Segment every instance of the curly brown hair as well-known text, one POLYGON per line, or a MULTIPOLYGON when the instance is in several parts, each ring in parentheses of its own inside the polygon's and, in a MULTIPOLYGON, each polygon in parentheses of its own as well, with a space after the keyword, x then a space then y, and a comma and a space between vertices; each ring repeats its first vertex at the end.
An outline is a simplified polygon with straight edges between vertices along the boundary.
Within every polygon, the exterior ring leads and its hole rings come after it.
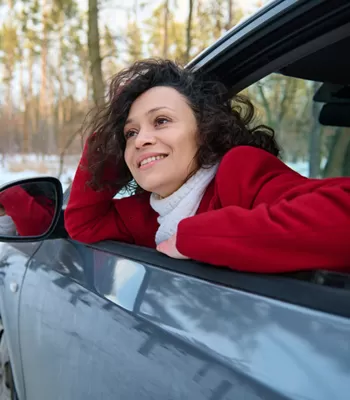
POLYGON ((228 89, 225 85, 203 74, 184 68, 173 61, 150 59, 137 62, 117 74, 111 79, 106 103, 93 111, 93 119, 83 127, 83 134, 89 134, 87 158, 91 179, 90 185, 97 190, 102 188, 106 185, 125 189, 131 192, 143 191, 135 182, 124 160, 124 153, 126 142, 123 130, 131 105, 142 93, 156 86, 164 86, 174 88, 186 98, 195 116, 198 126, 198 142, 199 146, 196 156, 196 166, 201 167, 209 167, 215 164, 231 149, 236 146, 248 145, 263 149, 277 156, 279 155, 279 148, 275 140, 273 129, 263 125, 249 127, 253 120, 255 111, 253 105, 248 98, 238 95, 230 100, 228 89), (117 181, 108 181, 104 173, 106 162, 111 162, 117 170, 117 181))

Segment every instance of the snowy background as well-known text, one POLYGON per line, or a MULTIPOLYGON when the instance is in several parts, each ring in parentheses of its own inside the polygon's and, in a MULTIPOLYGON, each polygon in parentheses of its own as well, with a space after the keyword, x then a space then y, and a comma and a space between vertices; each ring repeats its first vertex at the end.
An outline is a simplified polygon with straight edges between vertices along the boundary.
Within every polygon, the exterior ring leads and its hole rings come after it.
MULTIPOLYGON (((59 171, 59 157, 54 155, 52 156, 44 156, 33 154, 25 155, 17 154, 15 155, 7 156, 4 160, 0 158, 0 186, 13 181, 23 179, 39 176, 51 176, 58 177, 59 171)), ((68 188, 74 176, 79 160, 79 155, 75 156, 67 156, 65 160, 63 172, 59 178, 65 191, 68 188)))
MULTIPOLYGON (((6 156, 5 160, 0 160, 0 186, 13 181, 28 178, 39 176, 51 176, 58 177, 59 169, 59 158, 56 156, 43 156, 34 154, 26 155, 17 154, 10 156, 6 156)), ((79 160, 79 155, 66 157, 63 172, 60 178, 64 191, 68 188, 74 176, 79 160)), ((289 166, 304 176, 308 176, 308 170, 309 166, 307 161, 303 162, 294 163, 288 163, 289 166)))

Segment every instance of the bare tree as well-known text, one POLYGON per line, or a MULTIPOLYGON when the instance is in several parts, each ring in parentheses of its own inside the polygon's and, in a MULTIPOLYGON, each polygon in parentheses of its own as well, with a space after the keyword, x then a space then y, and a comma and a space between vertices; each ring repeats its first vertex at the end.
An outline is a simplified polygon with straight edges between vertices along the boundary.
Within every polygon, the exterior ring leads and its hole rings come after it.
POLYGON ((228 20, 226 26, 226 30, 229 30, 233 25, 233 15, 234 17, 233 11, 234 1, 232 0, 228 0, 228 20))
MULTIPOLYGON (((321 152, 321 138, 322 128, 318 121, 318 116, 321 108, 320 104, 316 102, 312 102, 311 107, 311 113, 313 122, 309 141, 309 177, 320 177, 321 152)), ((320 85, 317 81, 312 84, 312 89, 313 93, 316 93, 320 85)))
POLYGON ((102 71, 102 62, 100 48, 100 36, 98 22, 98 0, 89 0, 88 15, 88 46, 89 52, 90 68, 92 79, 93 97, 95 104, 100 105, 104 103, 104 85, 102 71))
POLYGON ((164 33, 163 52, 163 58, 167 58, 168 52, 168 29, 169 11, 169 0, 165 0, 164 5, 164 33))
POLYGON ((186 49, 186 53, 185 58, 186 62, 188 62, 190 58, 190 54, 192 43, 192 30, 193 14, 194 0, 189 0, 189 13, 187 22, 186 49))
POLYGON ((349 168, 348 168, 350 157, 349 151, 350 147, 350 138, 349 129, 337 127, 334 134, 330 139, 329 150, 329 154, 326 165, 323 172, 323 177, 335 177, 344 175, 349 177, 349 168))

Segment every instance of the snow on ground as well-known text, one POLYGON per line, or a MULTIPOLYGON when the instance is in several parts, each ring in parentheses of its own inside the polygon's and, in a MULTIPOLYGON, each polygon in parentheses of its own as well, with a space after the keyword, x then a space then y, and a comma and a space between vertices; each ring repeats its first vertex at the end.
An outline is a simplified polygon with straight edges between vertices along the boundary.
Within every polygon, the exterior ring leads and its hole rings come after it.
MULTIPOLYGON (((58 177, 59 169, 59 158, 56 156, 44 156, 33 154, 23 156, 19 154, 14 154, 16 155, 7 156, 4 161, 0 159, 0 186, 13 181, 40 176, 49 176, 58 177)), ((71 156, 67 157, 60 180, 65 191, 68 188, 74 176, 79 160, 79 155, 75 156, 71 156)))
MULTIPOLYGON (((23 156, 19 154, 11 156, 7 156, 4 162, 0 162, 0 186, 9 182, 17 180, 39 176, 52 176, 57 177, 59 169, 59 160, 57 156, 41 156, 34 154, 23 156)), ((63 173, 60 178, 64 191, 68 188, 74 176, 79 160, 79 155, 66 157, 63 173)), ((308 162, 299 162, 295 163, 288 163, 289 166, 304 176, 308 176, 308 162)))

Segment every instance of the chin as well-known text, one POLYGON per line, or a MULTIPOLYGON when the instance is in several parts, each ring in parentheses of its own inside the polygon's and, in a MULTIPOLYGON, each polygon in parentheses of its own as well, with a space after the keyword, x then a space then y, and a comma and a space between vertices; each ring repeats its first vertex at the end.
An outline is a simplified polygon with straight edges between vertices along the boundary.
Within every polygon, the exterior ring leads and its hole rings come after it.
POLYGON ((178 189, 181 185, 177 179, 171 179, 171 176, 168 176, 168 179, 164 179, 163 173, 158 173, 158 170, 157 173, 151 174, 148 176, 141 176, 140 179, 135 179, 139 186, 144 190, 148 192, 155 193, 163 197, 168 197, 178 189))
POLYGON ((166 190, 164 190, 164 186, 150 182, 140 182, 139 185, 140 187, 141 185, 142 189, 148 192, 157 194, 162 197, 167 197, 168 195, 168 191, 166 190))
POLYGON ((153 182, 151 182, 151 179, 147 180, 137 181, 138 185, 144 190, 148 192, 155 193, 157 193, 158 194, 160 186, 161 185, 158 185, 153 182))

